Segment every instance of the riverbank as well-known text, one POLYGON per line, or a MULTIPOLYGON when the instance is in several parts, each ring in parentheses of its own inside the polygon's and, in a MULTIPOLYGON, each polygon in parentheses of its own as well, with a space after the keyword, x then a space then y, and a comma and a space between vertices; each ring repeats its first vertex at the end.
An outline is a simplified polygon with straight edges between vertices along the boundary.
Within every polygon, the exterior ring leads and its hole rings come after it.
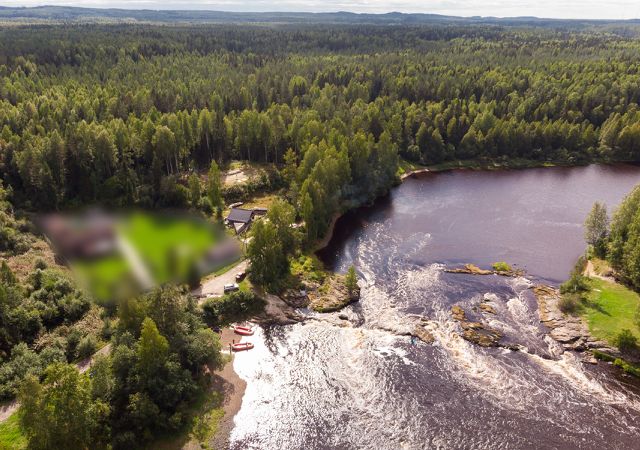
MULTIPOLYGON (((408 179, 429 173, 436 173, 460 170, 518 170, 535 168, 556 167, 575 167, 593 164, 611 164, 607 161, 592 161, 577 163, 572 163, 564 161, 541 161, 517 158, 504 161, 472 160, 454 161, 450 161, 434 165, 423 165, 405 160, 401 160, 397 172, 398 181, 394 187, 398 186, 408 179)), ((312 253, 316 253, 326 248, 332 240, 337 222, 347 213, 352 210, 364 206, 362 205, 354 208, 346 209, 333 215, 324 236, 313 247, 312 253)), ((374 202, 388 194, 387 192, 380 197, 374 199, 374 202)), ((626 164, 624 161, 618 164, 626 164)))
MULTIPOLYGON (((240 409, 242 404, 242 400, 246 389, 246 382, 240 378, 233 368, 233 354, 231 353, 229 360, 222 369, 214 373, 213 380, 212 389, 222 393, 224 397, 222 407, 224 414, 218 423, 216 433, 210 441, 209 446, 215 449, 222 449, 229 448, 229 442, 231 433, 234 427, 234 418, 240 409)), ((229 345, 234 341, 238 341, 239 337, 229 327, 222 330, 220 340, 223 351, 229 349, 229 345)))
POLYGON ((532 289, 538 304, 538 309, 541 323, 550 329, 549 336, 561 345, 564 350, 569 350, 581 352, 588 350, 595 350, 615 356, 619 355, 618 350, 608 344, 607 342, 592 335, 587 324, 581 317, 563 313, 560 309, 560 303, 562 296, 557 288, 546 285, 536 285, 532 289))

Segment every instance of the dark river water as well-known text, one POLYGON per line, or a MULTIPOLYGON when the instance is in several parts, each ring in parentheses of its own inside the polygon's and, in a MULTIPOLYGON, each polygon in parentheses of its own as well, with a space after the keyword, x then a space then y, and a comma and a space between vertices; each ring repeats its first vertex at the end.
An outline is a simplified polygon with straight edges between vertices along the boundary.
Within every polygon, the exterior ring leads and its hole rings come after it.
POLYGON ((586 366, 579 355, 563 351, 547 337, 529 287, 536 282, 559 283, 566 277, 584 248, 582 223, 594 200, 604 201, 612 209, 640 179, 640 168, 628 166, 593 166, 494 172, 456 171, 409 179, 372 207, 352 212, 339 220, 333 240, 321 256, 330 267, 343 272, 353 263, 360 277, 362 300, 343 311, 350 321, 339 320, 338 314, 309 314, 310 320, 302 324, 264 329, 251 338, 256 349, 236 356, 233 367, 248 384, 232 435, 232 449, 419 449, 640 448, 640 397, 636 388, 605 365, 586 366), (505 334, 505 342, 519 345, 523 351, 478 348, 459 337, 458 324, 450 318, 450 308, 456 304, 505 334), (503 260, 526 270, 526 277, 512 278, 447 274, 442 268, 469 262, 485 267, 503 260), (403 334, 413 329, 419 316, 426 317, 436 343, 413 345, 403 334), (496 315, 473 313, 472 308, 485 298, 498 311, 496 315))

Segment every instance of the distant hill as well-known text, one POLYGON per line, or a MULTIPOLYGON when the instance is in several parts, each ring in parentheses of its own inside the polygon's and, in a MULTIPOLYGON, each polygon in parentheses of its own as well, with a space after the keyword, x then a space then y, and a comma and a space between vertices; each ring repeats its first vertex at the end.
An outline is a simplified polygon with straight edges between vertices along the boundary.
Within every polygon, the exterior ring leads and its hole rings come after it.
POLYGON ((612 23, 640 23, 640 20, 615 21, 611 20, 569 20, 528 17, 499 18, 491 17, 461 17, 432 14, 411 14, 394 12, 383 14, 353 13, 349 12, 321 13, 287 12, 267 12, 263 13, 190 10, 142 10, 108 9, 55 6, 23 7, 0 7, 0 20, 8 21, 75 21, 79 22, 103 20, 112 21, 129 21, 169 23, 174 22, 207 23, 297 23, 352 24, 435 24, 439 23, 474 24, 492 24, 508 26, 530 25, 539 26, 567 26, 571 27, 612 23))

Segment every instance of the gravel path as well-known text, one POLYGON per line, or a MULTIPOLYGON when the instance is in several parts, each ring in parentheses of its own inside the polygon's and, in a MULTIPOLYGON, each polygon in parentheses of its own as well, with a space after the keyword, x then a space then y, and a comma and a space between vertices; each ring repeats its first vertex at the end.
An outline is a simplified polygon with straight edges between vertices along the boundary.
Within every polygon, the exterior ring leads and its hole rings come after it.
POLYGON ((201 286, 192 292, 193 295, 202 299, 209 297, 223 296, 224 292, 224 285, 231 284, 236 282, 235 277, 238 272, 246 271, 248 264, 248 260, 243 260, 223 274, 207 279, 202 282, 201 286))

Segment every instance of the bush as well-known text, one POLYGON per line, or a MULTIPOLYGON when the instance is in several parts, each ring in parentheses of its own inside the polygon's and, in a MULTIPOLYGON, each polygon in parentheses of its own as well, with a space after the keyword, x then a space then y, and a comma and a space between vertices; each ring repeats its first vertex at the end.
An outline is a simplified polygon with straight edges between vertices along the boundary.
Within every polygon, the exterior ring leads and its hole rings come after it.
POLYGON ((580 296, 576 294, 568 293, 570 294, 563 294, 560 299, 558 306, 561 311, 566 314, 572 314, 576 312, 580 304, 580 296))
POLYGON ((208 197, 203 197, 200 202, 200 207, 204 214, 208 216, 211 216, 213 212, 213 207, 211 201, 208 197))
POLYGON ((617 367, 621 368, 625 373, 638 377, 640 377, 640 368, 636 366, 631 364, 624 360, 617 357, 613 363, 616 367, 617 367))
POLYGON ((72 361, 76 359, 78 347, 80 342, 83 337, 81 332, 77 329, 72 329, 67 336, 67 344, 66 353, 68 361, 72 361))
POLYGON ((497 262, 492 265, 494 270, 501 272, 511 272, 512 270, 511 266, 507 263, 503 261, 501 262, 497 262))
POLYGON ((578 293, 587 291, 589 288, 586 278, 580 273, 573 271, 569 279, 559 287, 562 294, 573 293, 578 293))
POLYGON ((32 350, 24 343, 20 343, 13 348, 11 352, 11 359, 0 366, 0 399, 11 399, 15 397, 18 391, 19 386, 26 375, 33 374, 39 377, 43 370, 42 362, 40 356, 32 350))
POLYGON ((261 312, 264 307, 264 301, 251 291, 237 291, 218 298, 208 299, 203 305, 204 321, 210 326, 214 327, 245 320, 261 312))
POLYGON ((622 329, 619 333, 615 338, 615 344, 621 352, 626 353, 632 352, 637 350, 637 339, 630 330, 626 329, 622 329))
POLYGON ((103 322, 103 326, 100 333, 102 339, 106 341, 109 341, 115 332, 116 330, 111 320, 112 319, 106 318, 103 322))
POLYGON ((84 359, 89 357, 94 354, 97 348, 97 341, 94 335, 87 335, 81 339, 77 347, 77 354, 79 359, 84 359))

